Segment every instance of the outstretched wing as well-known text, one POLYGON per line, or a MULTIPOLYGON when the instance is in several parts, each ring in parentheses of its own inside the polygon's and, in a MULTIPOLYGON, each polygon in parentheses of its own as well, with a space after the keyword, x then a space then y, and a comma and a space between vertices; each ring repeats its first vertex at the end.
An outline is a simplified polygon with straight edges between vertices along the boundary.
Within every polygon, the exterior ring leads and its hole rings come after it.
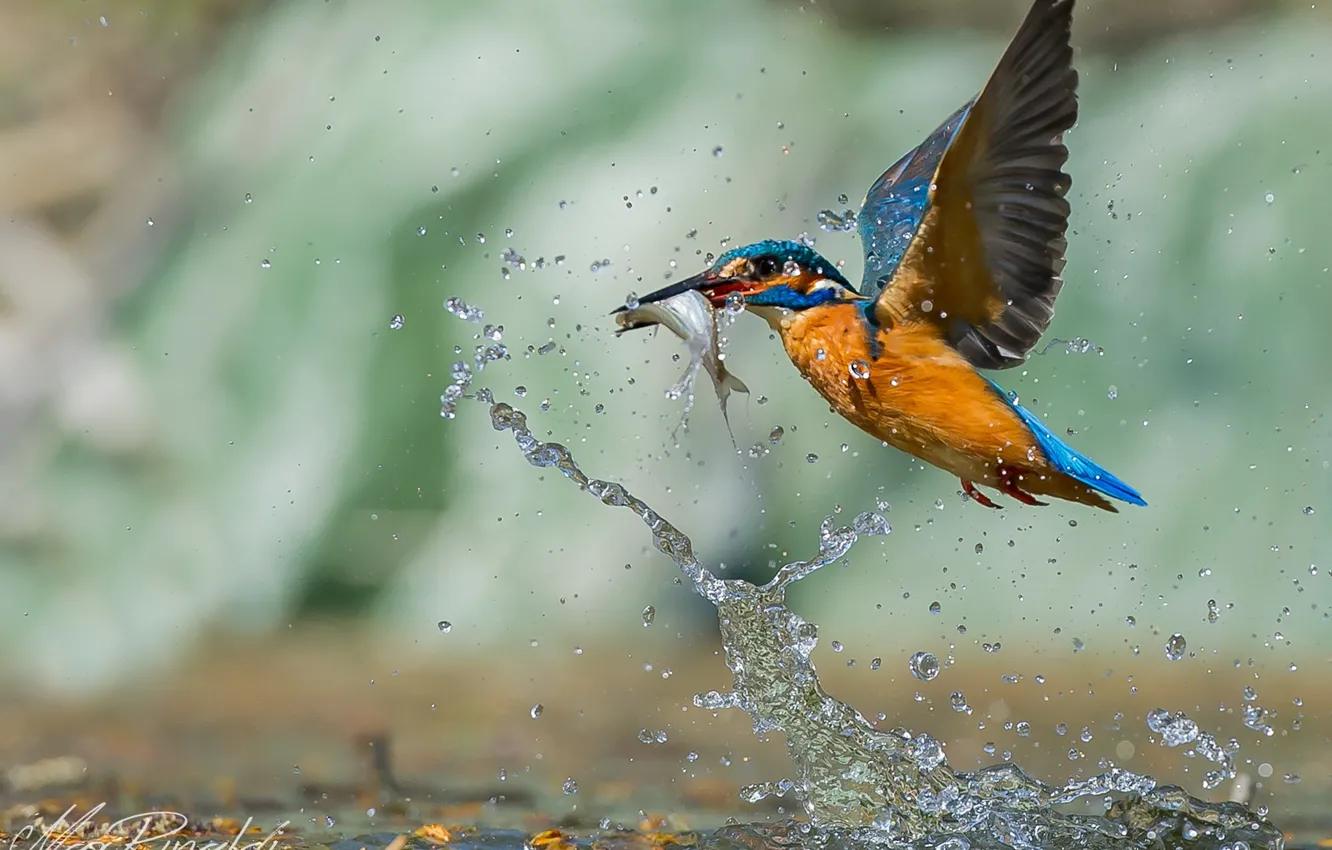
MULTIPOLYGON (((946 123, 901 163, 892 193, 899 194, 911 182, 911 198, 927 193, 904 247, 896 245, 892 226, 873 234, 875 244, 897 249, 886 283, 874 306, 874 317, 883 324, 914 320, 936 324, 941 334, 977 368, 1001 369, 1020 364, 1048 326, 1061 282, 1070 204, 1064 199, 1071 180, 1062 169, 1069 156, 1061 135, 1077 121, 1076 77, 1069 40, 1073 0, 1037 0, 980 96, 946 123), (922 176, 932 158, 931 144, 945 146, 931 177, 922 176)), ((904 199, 875 202, 888 210, 906 209, 904 199)))
POLYGON ((920 145, 906 154, 876 180, 867 193, 857 221, 865 257, 861 294, 877 297, 891 281, 930 204, 932 184, 939 165, 973 103, 967 103, 941 125, 920 145))

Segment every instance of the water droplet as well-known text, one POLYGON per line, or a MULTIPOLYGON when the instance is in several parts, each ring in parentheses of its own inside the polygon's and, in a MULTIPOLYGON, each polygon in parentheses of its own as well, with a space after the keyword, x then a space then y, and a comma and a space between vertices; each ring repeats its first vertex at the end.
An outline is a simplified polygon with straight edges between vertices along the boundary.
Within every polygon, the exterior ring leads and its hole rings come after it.
POLYGON ((712 153, 713 157, 720 157, 724 155, 724 149, 722 145, 718 145, 713 148, 712 153))
POLYGON ((806 454, 806 459, 807 463, 813 464, 818 462, 819 458, 817 454, 813 453, 806 454))
POLYGON ((262 259, 260 265, 262 269, 267 269, 271 268, 271 261, 267 259, 262 259))
POLYGON ((150 227, 154 226, 154 220, 150 217, 146 219, 146 226, 150 227))
POLYGON ((770 431, 769 438, 770 443, 775 444, 779 443, 785 434, 783 426, 776 426, 770 431))
POLYGON ((251 193, 246 193, 244 197, 244 204, 251 204, 253 199, 251 193))
POLYGON ((1118 394, 1118 390, 1116 385, 1110 385, 1108 389, 1107 394, 1108 399, 1112 400, 1116 399, 1118 394))
POLYGON ((485 315, 481 308, 469 305, 460 298, 452 297, 445 300, 443 306, 449 313, 462 320, 475 323, 480 323, 485 315))
POLYGON ((818 361, 824 361, 827 356, 826 350, 822 348, 817 348, 815 354, 815 359, 818 361))
POLYGON ((1311 506, 1307 506, 1303 508, 1302 513, 1307 516, 1311 516, 1315 514, 1315 509, 1311 506))
POLYGON ((421 225, 417 228, 416 232, 418 236, 425 236, 427 233, 427 229, 425 225, 421 225))
POLYGON ((915 737, 908 746, 908 753, 917 764, 920 770, 928 772, 934 770, 944 763, 945 757, 942 746, 938 741, 929 735, 922 733, 915 737))
POLYGON ((392 330, 400 330, 404 325, 404 318, 402 314, 398 314, 393 316, 389 324, 389 328, 392 330))
POLYGON ((545 707, 540 703, 535 703, 530 710, 530 715, 532 719, 539 719, 542 715, 545 707))
POLYGON ((1215 599, 1209 599, 1207 603, 1207 613, 1206 618, 1208 623, 1216 623, 1220 617, 1220 609, 1215 599))
POLYGON ((439 631, 446 634, 450 632, 452 628, 451 622, 444 620, 440 620, 437 625, 439 631))
POLYGON ((578 786, 576 782, 573 778, 568 778, 562 783, 561 788, 562 792, 566 795, 572 795, 578 793, 578 786))
POLYGON ((839 214, 831 210, 822 210, 816 214, 816 219, 821 229, 827 232, 849 232, 855 230, 857 222, 857 215, 855 211, 848 209, 839 214))
POLYGON ((649 605, 644 608, 642 612, 642 622, 644 627, 649 627, 653 625, 656 612, 654 606, 649 605))
POLYGON ((1264 197, 1265 202, 1269 205, 1275 202, 1275 195, 1271 192, 1267 192, 1264 197))
POLYGON ((940 663, 936 656, 926 651, 920 651, 911 656, 909 663, 909 670, 914 677, 923 681, 929 681, 937 677, 940 671, 940 663))
POLYGON ((861 380, 869 379, 870 373, 870 366, 864 359, 856 359, 851 362, 849 366, 849 370, 852 377, 861 380))
POLYGON ((866 511, 857 515, 853 522, 854 531, 861 536, 879 536, 891 533, 891 525, 880 513, 866 511))
MULTIPOLYGON (((1161 708, 1157 708, 1148 712, 1147 724, 1150 729, 1160 735, 1162 744, 1169 747, 1175 747, 1194 742, 1199 738, 1200 731, 1197 723, 1180 712, 1171 713, 1161 708)), ((1205 750, 1204 746, 1199 748, 1200 752, 1205 750)))
POLYGON ((838 195, 837 199, 837 203, 842 206, 848 205, 849 201, 849 197, 844 193, 838 195))
POLYGON ((936 615, 941 613, 941 603, 937 601, 933 601, 929 606, 929 612, 936 615))
POLYGON ((1173 661, 1177 661, 1183 658, 1187 648, 1186 640, 1182 634, 1174 633, 1168 640, 1165 645, 1165 654, 1168 660, 1173 661))
POLYGON ((972 710, 968 703, 964 694, 962 691, 953 691, 950 696, 950 706, 956 712, 970 714, 972 710))
POLYGON ((798 277, 801 273, 801 268, 799 264, 792 259, 787 259, 784 264, 782 272, 785 277, 798 277))

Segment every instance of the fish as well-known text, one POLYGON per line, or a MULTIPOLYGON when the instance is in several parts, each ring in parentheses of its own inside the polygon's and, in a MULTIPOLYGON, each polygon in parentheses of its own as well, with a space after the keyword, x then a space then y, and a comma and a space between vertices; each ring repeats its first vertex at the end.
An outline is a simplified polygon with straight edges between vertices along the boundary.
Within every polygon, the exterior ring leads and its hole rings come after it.
POLYGON ((696 291, 686 291, 672 297, 648 304, 628 306, 616 313, 617 337, 630 330, 662 325, 685 342, 690 355, 690 361, 682 377, 665 394, 672 400, 684 397, 686 401, 685 409, 677 430, 687 428, 694 401, 694 389, 700 368, 706 370, 710 377, 729 433, 731 429, 726 405, 733 391, 749 395, 746 384, 726 368, 720 345, 717 312, 704 295, 696 291))

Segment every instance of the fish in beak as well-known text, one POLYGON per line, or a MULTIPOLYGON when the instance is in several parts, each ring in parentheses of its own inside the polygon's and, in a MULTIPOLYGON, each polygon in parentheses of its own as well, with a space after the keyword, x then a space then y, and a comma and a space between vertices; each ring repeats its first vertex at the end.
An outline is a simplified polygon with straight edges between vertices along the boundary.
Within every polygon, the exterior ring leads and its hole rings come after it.
POLYGON ((638 300, 636 306, 625 305, 614 312, 618 326, 617 336, 629 330, 657 325, 663 326, 685 341, 690 354, 690 362, 683 376, 666 394, 671 399, 686 398, 686 407, 679 426, 687 429, 688 420, 694 401, 694 386, 700 369, 706 369, 711 379, 729 432, 730 428, 727 412, 727 402, 732 391, 748 394, 749 390, 741 380, 727 371, 720 349, 717 325, 717 315, 710 298, 700 290, 707 283, 706 273, 665 288, 638 300))
MULTIPOLYGON (((713 308, 720 309, 725 305, 728 296, 734 293, 748 294, 758 289, 753 283, 737 278, 726 277, 718 274, 713 268, 655 291, 637 299, 636 306, 648 305, 663 302, 688 292, 700 293, 713 308)), ((619 314, 632 309, 628 304, 615 309, 612 314, 619 314)))

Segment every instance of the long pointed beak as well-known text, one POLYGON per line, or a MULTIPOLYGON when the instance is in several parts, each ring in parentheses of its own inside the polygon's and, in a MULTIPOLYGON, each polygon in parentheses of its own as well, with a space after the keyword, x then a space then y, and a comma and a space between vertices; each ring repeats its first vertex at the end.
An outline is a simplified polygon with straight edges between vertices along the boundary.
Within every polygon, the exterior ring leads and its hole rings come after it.
MULTIPOLYGON (((649 304, 665 300, 688 291, 700 290, 710 301, 714 300, 711 290, 717 287, 725 285, 728 281, 715 275, 710 269, 699 274, 682 280, 643 296, 637 299, 638 305, 649 304)), ((612 311, 611 315, 623 312, 631 308, 627 305, 623 305, 612 311)))

